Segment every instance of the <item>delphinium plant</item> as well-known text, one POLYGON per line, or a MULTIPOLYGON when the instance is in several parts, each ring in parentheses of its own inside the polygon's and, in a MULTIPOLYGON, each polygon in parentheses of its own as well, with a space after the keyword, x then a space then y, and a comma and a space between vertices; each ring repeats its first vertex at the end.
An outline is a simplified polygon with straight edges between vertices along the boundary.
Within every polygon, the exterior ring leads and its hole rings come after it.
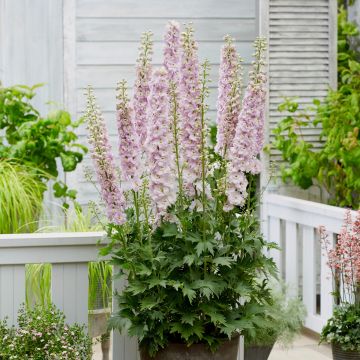
POLYGON ((350 211, 347 211, 345 216, 344 225, 339 234, 335 247, 332 240, 328 235, 324 227, 320 228, 321 239, 323 248, 328 257, 328 265, 331 271, 334 282, 334 301, 336 305, 332 316, 328 321, 322 331, 321 340, 330 343, 344 351, 356 352, 360 357, 360 209, 353 220, 350 211))
POLYGON ((274 261, 266 257, 264 249, 273 246, 265 242, 260 232, 254 201, 248 194, 249 187, 261 169, 259 157, 263 144, 264 114, 267 75, 264 70, 265 40, 256 39, 253 66, 244 98, 241 103, 241 64, 232 39, 227 37, 221 55, 217 124, 218 128, 217 143, 214 150, 209 144, 206 118, 209 74, 209 62, 199 63, 193 29, 189 26, 181 33, 178 23, 170 22, 165 34, 164 66, 154 69, 151 65, 151 36, 144 35, 136 71, 135 93, 133 99, 128 98, 126 81, 119 82, 117 94, 117 120, 119 136, 120 174, 115 165, 105 124, 91 88, 87 92, 88 97, 86 114, 92 157, 109 221, 108 233, 112 243, 102 254, 109 253, 127 281, 125 288, 117 297, 119 309, 112 318, 111 325, 115 328, 127 331, 130 336, 137 336, 142 352, 151 356, 175 342, 188 345, 204 343, 214 352, 224 342, 261 321, 262 305, 269 297, 266 276, 275 272, 274 261), (265 282, 257 282, 259 274, 265 275, 265 282))

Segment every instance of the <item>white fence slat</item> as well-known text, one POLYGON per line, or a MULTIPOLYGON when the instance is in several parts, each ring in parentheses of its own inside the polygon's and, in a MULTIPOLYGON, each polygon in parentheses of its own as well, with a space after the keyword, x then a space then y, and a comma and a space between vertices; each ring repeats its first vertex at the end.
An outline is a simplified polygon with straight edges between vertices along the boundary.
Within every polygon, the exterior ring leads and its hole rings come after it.
POLYGON ((298 291, 298 253, 297 230, 297 226, 295 222, 287 221, 286 220, 285 229, 285 278, 290 287, 289 290, 292 295, 297 295, 298 291))
MULTIPOLYGON (((326 319, 332 316, 333 303, 333 297, 331 293, 333 292, 333 281, 331 271, 328 265, 328 259, 327 254, 321 251, 321 274, 320 278, 321 284, 320 283, 321 312, 321 316, 326 319)), ((334 236, 333 233, 329 233, 329 239, 333 240, 334 236)))
POLYGON ((87 324, 88 320, 88 263, 79 263, 77 264, 54 264, 52 268, 52 300, 55 305, 66 314, 66 321, 70 324, 76 323, 83 324, 87 324))
MULTIPOLYGON (((136 338, 131 338, 127 336, 120 334, 119 331, 113 331, 112 337, 113 341, 112 354, 112 360, 140 360, 140 355, 138 349, 138 344, 136 338)), ((123 278, 119 279, 114 277, 113 284, 113 289, 114 293, 118 292, 119 294, 124 289, 126 282, 123 278)), ((113 311, 115 314, 118 308, 117 304, 117 300, 115 296, 113 296, 113 311)), ((118 271, 118 267, 114 267, 114 275, 116 275, 118 271)))
MULTIPOLYGON (((315 262, 316 264, 315 253, 315 242, 314 230, 312 227, 304 226, 303 229, 303 277, 302 275, 303 282, 303 301, 307 309, 308 317, 314 316, 316 312, 316 269, 315 262)), ((305 323, 305 327, 309 324, 305 323)))
POLYGON ((5 319, 3 318, 8 317, 8 325, 15 325, 17 318, 17 313, 21 305, 21 304, 25 302, 25 265, 1 265, 0 268, 0 320, 5 319))
MULTIPOLYGON (((268 240, 269 242, 273 242, 277 244, 280 249, 281 245, 281 238, 280 223, 280 219, 272 216, 270 216, 269 219, 269 225, 268 240)), ((272 249, 270 252, 270 258, 271 256, 277 265, 279 270, 280 275, 282 272, 282 266, 283 266, 281 258, 281 248, 280 250, 272 249)))

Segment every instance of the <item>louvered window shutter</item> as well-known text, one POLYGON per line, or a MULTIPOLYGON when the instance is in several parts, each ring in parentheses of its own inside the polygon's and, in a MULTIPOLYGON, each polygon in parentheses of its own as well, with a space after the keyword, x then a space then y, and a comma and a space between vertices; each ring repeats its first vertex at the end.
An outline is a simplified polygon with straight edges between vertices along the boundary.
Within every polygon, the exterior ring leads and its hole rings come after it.
MULTIPOLYGON (((336 49, 337 33, 336 28, 337 0, 260 0, 260 33, 268 38, 269 44, 268 60, 269 70, 269 89, 267 119, 267 141, 271 142, 273 138, 271 131, 284 116, 277 109, 279 104, 283 102, 285 97, 297 97, 300 104, 300 108, 304 108, 312 103, 314 99, 323 99, 326 95, 329 87, 336 88, 336 49)), ((282 160, 280 153, 273 148, 269 155, 265 155, 263 161, 266 169, 263 184, 267 182, 269 165, 272 162, 279 165, 282 160)), ((303 131, 305 139, 313 143, 315 147, 322 147, 319 137, 320 129, 307 129, 303 131)))

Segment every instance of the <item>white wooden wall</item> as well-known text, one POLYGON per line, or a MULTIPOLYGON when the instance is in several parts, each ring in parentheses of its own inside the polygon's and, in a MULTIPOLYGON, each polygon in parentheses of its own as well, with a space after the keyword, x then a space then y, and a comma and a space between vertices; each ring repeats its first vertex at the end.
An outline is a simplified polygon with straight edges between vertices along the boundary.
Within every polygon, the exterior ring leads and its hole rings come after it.
POLYGON ((17 84, 33 85, 39 83, 45 83, 44 87, 38 90, 38 94, 34 100, 36 107, 40 109, 42 113, 46 114, 49 108, 46 102, 51 101, 63 104, 63 21, 63 0, 0 0, 0 79, 5 86, 17 84))
MULTIPOLYGON (((337 39, 337 0, 261 0, 261 34, 267 37, 269 42, 268 56, 269 72, 269 89, 268 104, 267 141, 270 142, 274 138, 271 132, 282 118, 286 117, 286 113, 280 113, 277 109, 279 104, 283 102, 285 97, 297 97, 301 110, 310 105, 314 99, 323 99, 326 95, 329 87, 335 88, 337 75, 336 43, 337 39)), ((270 156, 264 156, 264 164, 267 171, 263 174, 263 184, 267 184, 268 180, 270 162, 277 167, 282 163, 282 157, 279 151, 271 148, 270 156)), ((309 128, 302 131, 305 140, 313 143, 315 148, 320 148, 322 143, 319 139, 320 128, 309 128)), ((288 190, 282 186, 282 192, 308 197, 319 196, 319 194, 300 192, 293 188, 288 190)))
MULTIPOLYGON (((196 30, 196 37, 200 44, 199 48, 201 60, 208 58, 212 66, 211 77, 213 81, 211 86, 210 105, 210 118, 215 119, 216 93, 216 87, 221 45, 225 34, 229 34, 235 37, 238 50, 245 60, 246 69, 250 63, 253 50, 252 43, 258 33, 257 0, 180 0, 154 0, 150 1, 136 0, 77 0, 75 9, 71 9, 68 18, 75 14, 71 21, 73 28, 73 38, 75 49, 72 66, 73 74, 68 74, 70 78, 74 78, 70 92, 74 96, 72 108, 77 117, 82 116, 85 105, 84 89, 89 84, 93 85, 109 128, 115 153, 117 154, 115 116, 115 94, 114 89, 118 81, 124 78, 128 80, 130 87, 134 81, 134 66, 137 56, 140 36, 143 31, 153 30, 155 40, 153 61, 156 66, 162 64, 162 40, 166 23, 170 19, 174 19, 182 23, 192 22, 196 30)), ((93 185, 87 182, 81 170, 68 177, 70 183, 80 189, 80 203, 85 204, 95 196, 93 185)), ((79 132, 85 142, 86 132, 84 128, 79 132)), ((81 167, 90 165, 89 156, 81 167)))

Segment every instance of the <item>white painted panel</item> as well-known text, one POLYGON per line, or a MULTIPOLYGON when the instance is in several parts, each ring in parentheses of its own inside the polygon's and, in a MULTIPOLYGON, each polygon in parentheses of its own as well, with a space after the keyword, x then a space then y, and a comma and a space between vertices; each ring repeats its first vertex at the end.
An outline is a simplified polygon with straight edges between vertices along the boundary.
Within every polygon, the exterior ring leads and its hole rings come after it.
POLYGON ((223 0, 220 4, 218 0, 184 0, 180 1, 176 0, 151 0, 151 2, 145 2, 142 0, 77 0, 77 16, 82 17, 127 17, 158 18, 160 17, 168 19, 177 18, 199 18, 220 17, 236 17, 251 18, 255 17, 256 1, 252 0, 223 0))
POLYGON ((17 313, 20 307, 25 301, 25 265, 0 265, 0 320, 5 319, 3 318, 8 317, 8 325, 15 325, 17 320, 17 313))
MULTIPOLYGON (((162 41, 164 36, 166 21, 165 19, 150 19, 146 20, 146 29, 144 26, 144 19, 137 19, 115 18, 81 18, 77 20, 77 41, 139 41, 142 33, 146 30, 151 29, 154 41, 162 41)), ((220 19, 197 19, 194 25, 195 27, 196 38, 200 41, 222 41, 227 33, 239 41, 251 41, 256 37, 257 31, 255 18, 231 18, 227 19, 222 18, 220 19)), ((191 19, 178 19, 179 23, 184 24, 191 22, 191 19)))
POLYGON ((79 263, 77 264, 54 264, 52 268, 52 300, 55 305, 66 314, 66 320, 69 324, 78 323, 87 325, 88 319, 88 263, 79 263))
POLYGON ((297 227, 296 222, 286 221, 285 228, 285 279, 289 286, 289 291, 292 295, 296 296, 298 292, 298 258, 297 227))
MULTIPOLYGON (((315 262, 316 264, 315 253, 315 243, 314 228, 306 226, 303 226, 303 257, 302 255, 303 263, 302 275, 303 283, 303 301, 305 305, 309 316, 314 316, 316 313, 316 269, 315 262)), ((309 326, 309 324, 305 323, 305 326, 309 326)))

